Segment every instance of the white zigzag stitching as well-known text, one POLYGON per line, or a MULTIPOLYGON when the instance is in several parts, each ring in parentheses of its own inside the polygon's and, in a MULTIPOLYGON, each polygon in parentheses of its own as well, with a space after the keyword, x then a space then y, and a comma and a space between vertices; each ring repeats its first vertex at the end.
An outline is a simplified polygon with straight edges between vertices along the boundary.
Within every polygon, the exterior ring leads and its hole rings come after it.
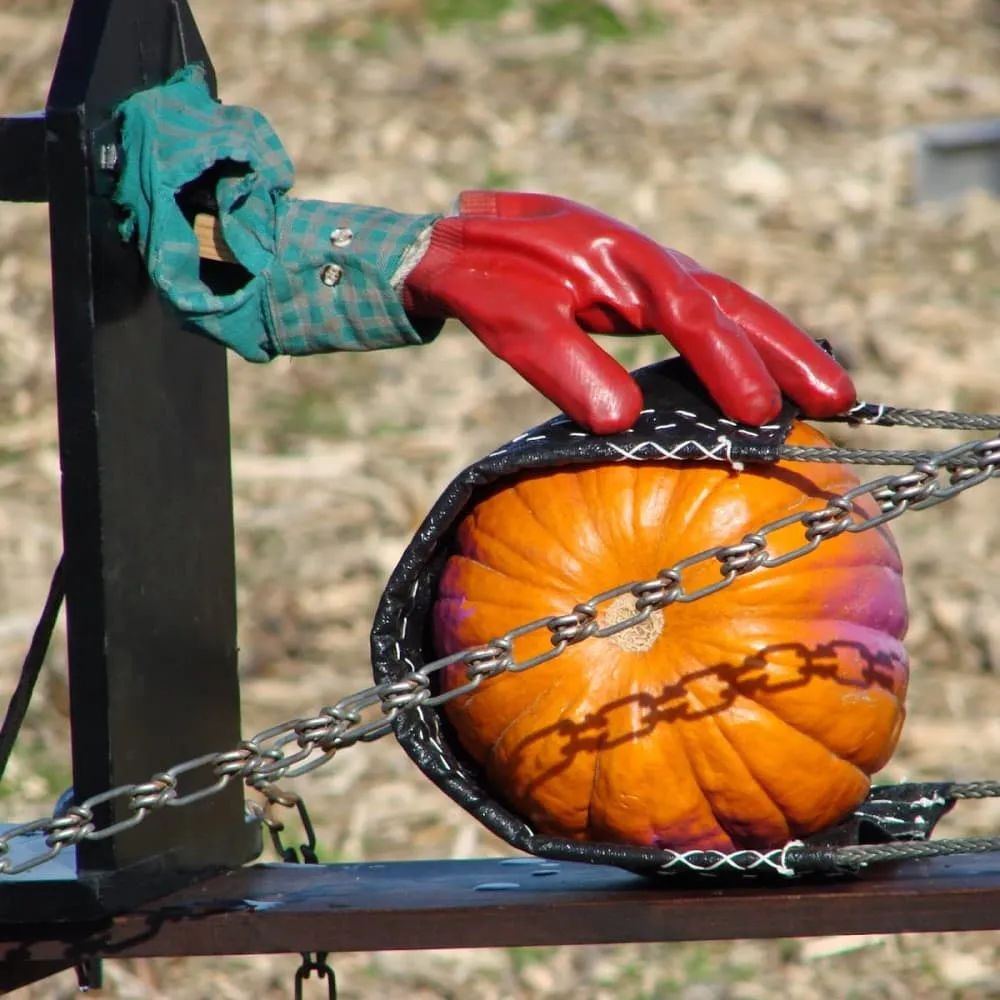
POLYGON ((671 448, 667 448, 655 441, 648 440, 629 447, 623 447, 608 441, 609 447, 619 454, 622 461, 639 459, 645 450, 651 449, 663 460, 679 459, 684 450, 693 447, 702 453, 703 458, 727 462, 737 467, 742 467, 742 463, 735 461, 732 456, 732 439, 721 435, 714 446, 708 447, 694 440, 680 442, 671 448))

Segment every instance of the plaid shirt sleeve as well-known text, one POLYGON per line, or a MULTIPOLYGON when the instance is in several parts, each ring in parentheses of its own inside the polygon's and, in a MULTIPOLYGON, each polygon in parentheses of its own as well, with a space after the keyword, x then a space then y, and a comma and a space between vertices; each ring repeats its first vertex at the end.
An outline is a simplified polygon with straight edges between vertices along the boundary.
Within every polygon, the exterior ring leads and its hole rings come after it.
POLYGON ((192 65, 161 86, 134 95, 118 108, 122 165, 114 198, 122 212, 122 236, 136 239, 154 284, 190 324, 251 361, 262 362, 281 354, 300 355, 346 350, 359 351, 427 343, 441 331, 441 322, 413 323, 403 310, 397 282, 438 215, 403 214, 382 208, 296 199, 288 195, 294 179, 292 164, 270 124, 254 109, 222 105, 210 95, 202 67, 192 65), (213 190, 225 241, 249 276, 240 288, 218 292, 203 277, 196 237, 177 195, 212 170, 218 174, 213 190))
POLYGON ((407 250, 414 246, 435 217, 404 215, 382 208, 289 199, 279 209, 278 266, 268 276, 266 306, 275 346, 281 354, 302 355, 334 350, 369 350, 425 343, 440 331, 440 325, 418 327, 406 316, 393 281, 407 250))

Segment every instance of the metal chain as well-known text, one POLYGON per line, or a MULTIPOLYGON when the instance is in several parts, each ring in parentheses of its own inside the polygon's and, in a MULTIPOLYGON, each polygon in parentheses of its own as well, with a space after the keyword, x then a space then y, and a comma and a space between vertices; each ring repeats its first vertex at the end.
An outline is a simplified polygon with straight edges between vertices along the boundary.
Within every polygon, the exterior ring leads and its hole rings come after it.
POLYGON ((294 805, 297 799, 277 788, 277 781, 296 778, 324 765, 343 749, 389 735, 398 716, 422 706, 439 706, 469 693, 490 677, 524 671, 554 659, 576 643, 607 637, 646 621, 656 610, 703 599, 731 585, 736 579, 758 568, 775 568, 811 553, 823 543, 842 534, 864 532, 893 520, 907 511, 930 508, 1000 474, 1000 438, 964 443, 915 463, 910 471, 873 480, 828 500, 823 508, 777 519, 735 543, 704 550, 660 571, 654 579, 623 584, 576 605, 571 611, 526 623, 487 643, 432 661, 396 680, 367 687, 310 716, 274 725, 224 752, 204 754, 153 775, 148 781, 109 789, 53 815, 16 826, 0 834, 0 875, 18 875, 53 859, 68 846, 87 840, 102 840, 132 828, 160 809, 182 807, 216 794, 237 778, 275 804, 294 805), (634 597, 634 612, 622 621, 600 625, 600 606, 624 595, 634 597), (514 641, 534 633, 548 633, 550 649, 521 661, 514 656, 514 641), (16 863, 9 857, 10 845, 16 839, 44 833, 46 849, 16 863), (466 683, 435 695, 432 676, 459 663, 465 668, 466 683), (769 539, 776 532, 797 525, 804 529, 802 542, 788 551, 772 552, 769 539), (697 588, 689 585, 693 569, 714 565, 718 577, 697 588), (118 802, 127 814, 115 822, 99 822, 96 810, 118 802), (855 503, 865 495, 875 499, 879 512, 868 516, 855 503), (188 775, 201 785, 181 795, 177 785, 188 775))
MULTIPOLYGON (((285 828, 284 822, 275 819, 267 808, 254 803, 250 810, 269 830, 273 847, 284 864, 318 864, 317 840, 312 822, 303 799, 295 793, 282 793, 271 797, 270 803, 296 809, 306 840, 297 848, 284 844, 281 835, 285 828)), ((326 980, 328 1000, 337 1000, 337 982, 335 972, 328 962, 329 951, 300 952, 301 961, 295 973, 293 983, 293 1000, 303 1000, 305 983, 315 971, 318 981, 326 980)))
POLYGON ((327 986, 327 1000, 337 1000, 337 982, 334 969, 328 964, 328 952, 319 952, 314 954, 306 953, 302 955, 302 961, 295 974, 294 980, 293 993, 294 1000, 304 1000, 304 984, 315 972, 318 980, 326 980, 327 986))

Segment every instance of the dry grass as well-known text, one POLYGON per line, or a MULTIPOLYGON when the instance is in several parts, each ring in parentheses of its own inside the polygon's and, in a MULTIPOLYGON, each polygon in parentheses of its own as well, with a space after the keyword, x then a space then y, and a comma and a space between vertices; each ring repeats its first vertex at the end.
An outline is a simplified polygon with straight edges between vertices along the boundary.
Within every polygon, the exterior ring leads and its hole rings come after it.
MULTIPOLYGON (((1000 206, 980 196, 949 214, 909 203, 910 128, 931 121, 998 113, 1000 39, 992 0, 650 0, 607 0, 615 23, 585 2, 558 9, 588 13, 586 25, 551 25, 553 7, 453 0, 193 0, 228 101, 255 105, 271 118, 299 166, 301 194, 420 210, 445 208, 458 188, 488 184, 556 191, 597 205, 747 283, 834 344, 851 363, 864 397, 901 404, 1000 410, 996 310, 1000 288, 1000 206), (499 19, 467 23, 463 15, 505 7, 499 19)), ((308 711, 368 681, 366 635, 379 590, 419 518, 458 468, 550 410, 460 330, 419 351, 231 366, 246 728, 308 711)), ((647 998, 981 998, 1000 995, 995 936, 947 935, 869 939, 339 957, 345 997, 647 998)), ((886 779, 1000 775, 1000 723, 993 712, 1000 661, 1000 533, 994 488, 986 486, 941 510, 898 521, 912 602, 912 717, 886 779)), ((11 682, 60 546, 44 211, 4 204, 0 209, 0 651, 4 684, 11 682)), ((299 784, 320 824, 323 858, 449 857, 496 852, 500 847, 432 788, 387 740, 353 752, 299 784)), ((110 963, 107 975, 111 998, 290 996, 292 957, 230 960, 110 963)), ((56 650, 0 802, 4 815, 27 817, 46 807, 67 782, 61 653, 56 650)), ((0 108, 18 111, 40 105, 62 28, 65 0, 0 2, 0 108)), ((951 831, 997 830, 1000 810, 986 803, 949 819, 951 831)), ((73 981, 64 975, 24 993, 34 999, 69 996, 73 981)), ((905 446, 932 436, 871 430, 854 438, 905 446)), ((655 356, 655 344, 624 350, 634 364, 655 356)))

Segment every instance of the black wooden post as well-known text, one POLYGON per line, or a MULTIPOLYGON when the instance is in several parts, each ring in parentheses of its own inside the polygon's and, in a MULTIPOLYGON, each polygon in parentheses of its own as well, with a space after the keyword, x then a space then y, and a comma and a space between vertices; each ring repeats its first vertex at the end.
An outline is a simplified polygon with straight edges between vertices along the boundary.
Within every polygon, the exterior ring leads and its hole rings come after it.
MULTIPOLYGON (((130 94, 162 82, 189 61, 210 62, 186 0, 74 0, 44 116, 0 119, 0 200, 49 200, 67 599, 73 776, 76 801, 123 784, 139 782, 178 762, 231 746, 240 736, 226 357, 223 348, 185 330, 151 287, 136 249, 121 243, 109 197, 117 151, 110 123, 113 107, 130 94)), ((0 880, 0 915, 42 918, 82 907, 96 912, 133 904, 212 871, 245 863, 260 849, 257 828, 245 823, 242 790, 236 782, 218 795, 179 809, 162 809, 143 824, 105 840, 82 842, 76 850, 76 879, 59 900, 59 877, 41 887, 35 878, 0 880)), ((96 816, 100 824, 129 815, 118 799, 96 816)))

